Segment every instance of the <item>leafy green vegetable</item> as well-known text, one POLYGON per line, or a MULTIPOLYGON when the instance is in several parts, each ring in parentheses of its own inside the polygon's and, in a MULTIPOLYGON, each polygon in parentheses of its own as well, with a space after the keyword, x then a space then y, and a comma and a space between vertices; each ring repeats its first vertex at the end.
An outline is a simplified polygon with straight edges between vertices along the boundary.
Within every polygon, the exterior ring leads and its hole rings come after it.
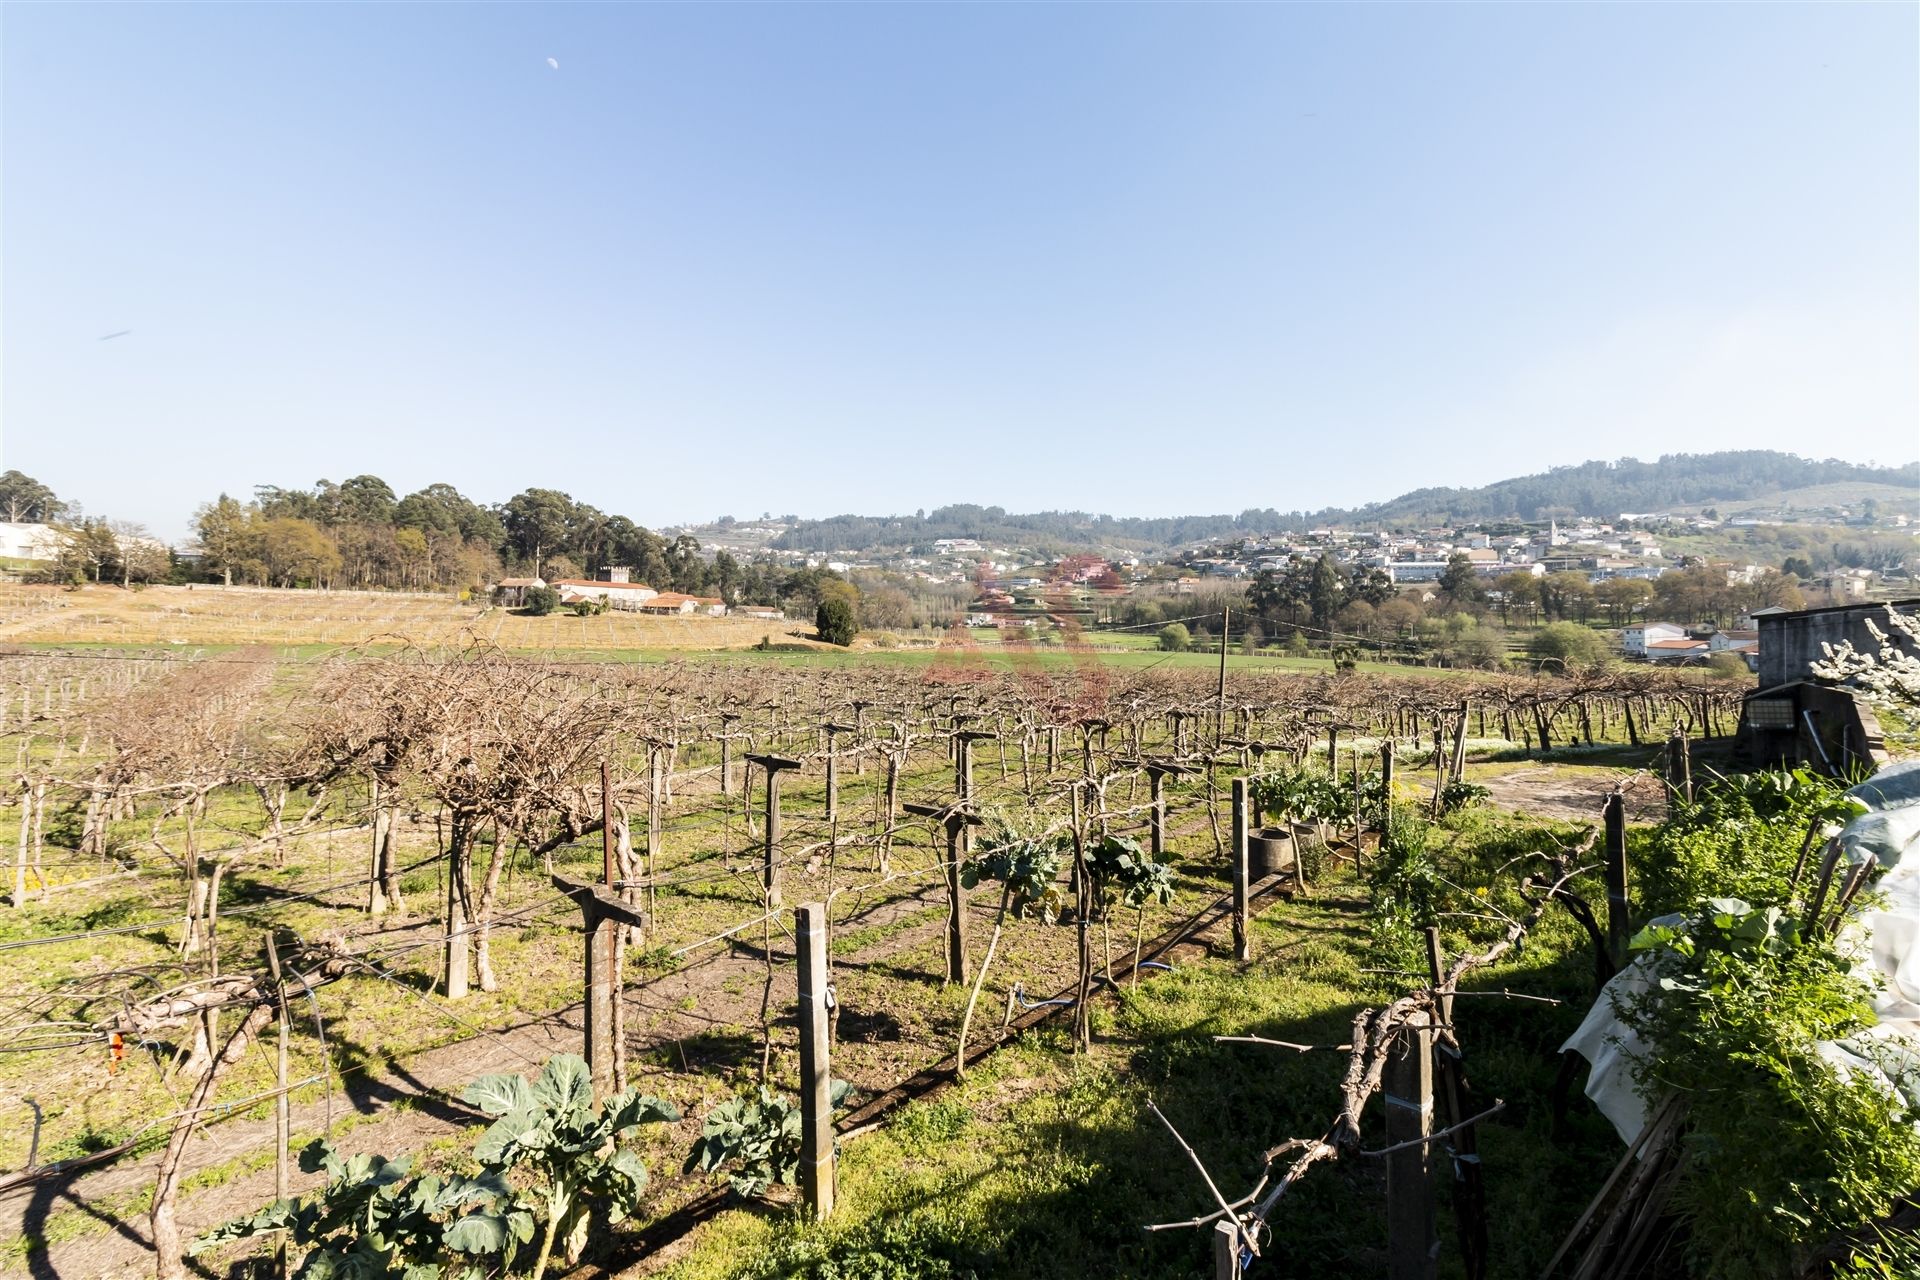
POLYGON ((574 1054, 550 1059, 535 1083, 513 1074, 483 1076, 465 1091, 464 1099, 497 1120, 475 1145, 474 1156, 485 1167, 473 1178, 412 1174, 409 1160, 365 1154, 343 1157, 324 1139, 302 1151, 299 1166, 308 1173, 326 1172, 327 1184, 317 1196, 278 1202, 249 1217, 229 1222, 197 1239, 189 1251, 195 1255, 231 1241, 285 1231, 295 1249, 305 1249, 295 1280, 471 1280, 511 1272, 521 1247, 531 1242, 544 1221, 545 1230, 531 1275, 540 1277, 563 1225, 568 1258, 577 1258, 587 1238, 591 1207, 601 1207, 610 1223, 631 1214, 647 1181, 640 1159, 617 1145, 623 1136, 644 1122, 679 1118, 671 1105, 627 1090, 595 1108, 587 1065, 574 1054), (528 1199, 510 1177, 515 1171, 534 1194, 528 1199))
MULTIPOLYGON (((762 1085, 754 1095, 740 1095, 718 1105, 704 1119, 702 1133, 694 1144, 684 1166, 684 1173, 725 1171, 732 1191, 744 1198, 762 1198, 774 1185, 795 1186, 802 1153, 802 1111, 796 1100, 772 1093, 762 1085)), ((846 1081, 832 1083, 832 1103, 837 1109, 852 1090, 846 1081)))

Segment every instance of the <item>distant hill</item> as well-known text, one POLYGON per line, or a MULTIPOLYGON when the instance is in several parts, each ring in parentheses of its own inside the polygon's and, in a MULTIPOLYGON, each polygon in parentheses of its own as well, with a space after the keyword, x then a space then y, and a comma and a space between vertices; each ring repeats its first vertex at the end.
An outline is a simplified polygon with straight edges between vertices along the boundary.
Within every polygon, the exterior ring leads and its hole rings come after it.
POLYGON ((796 523, 773 544, 782 550, 865 551, 923 546, 941 538, 972 538, 1050 550, 1099 549, 1152 550, 1212 539, 1302 530, 1323 525, 1396 528, 1517 520, 1532 521, 1576 513, 1610 519, 1621 514, 1692 509, 1715 504, 1765 506, 1770 499, 1787 505, 1814 506, 1809 489, 1827 501, 1920 497, 1920 462, 1896 468, 1863 466, 1836 460, 1812 460, 1774 451, 1731 451, 1715 453, 1666 455, 1651 463, 1632 459, 1588 462, 1473 488, 1428 488, 1356 509, 1282 512, 1269 508, 1226 514, 1156 518, 1122 517, 1075 512, 1010 513, 999 507, 956 505, 907 516, 840 516, 796 523))
POLYGON ((1581 514, 1610 519, 1624 513, 1660 512, 1719 503, 1755 505, 1815 486, 1890 486, 1911 497, 1920 491, 1920 462, 1896 468, 1862 466, 1837 460, 1816 461, 1774 451, 1732 451, 1715 453, 1666 455, 1651 463, 1629 458, 1613 462, 1594 461, 1472 488, 1434 488, 1417 490, 1391 500, 1350 511, 1331 510, 1315 514, 1320 523, 1395 525, 1516 519, 1530 522, 1556 515, 1581 514))

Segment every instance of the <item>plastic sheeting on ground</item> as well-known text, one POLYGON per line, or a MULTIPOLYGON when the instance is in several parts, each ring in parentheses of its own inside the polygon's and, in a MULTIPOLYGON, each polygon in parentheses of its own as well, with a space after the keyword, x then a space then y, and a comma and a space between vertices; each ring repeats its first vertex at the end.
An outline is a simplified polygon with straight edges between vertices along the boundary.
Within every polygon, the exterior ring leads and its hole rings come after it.
MULTIPOLYGON (((1843 1070, 1865 1071, 1920 1106, 1920 761, 1888 766, 1846 793, 1869 808, 1840 832, 1840 844, 1848 866, 1873 858, 1883 869, 1868 886, 1885 899, 1850 925, 1842 942, 1857 948, 1860 959, 1855 971, 1873 986, 1878 1024, 1841 1041, 1817 1045, 1822 1057, 1843 1070)), ((1644 958, 1633 962, 1606 985, 1579 1027, 1562 1046, 1562 1052, 1579 1052, 1591 1065, 1586 1094, 1615 1127, 1623 1141, 1632 1144, 1646 1124, 1649 1110, 1633 1084, 1633 1060, 1647 1052, 1646 1043, 1617 1017, 1616 1003, 1646 992, 1654 981, 1644 958)), ((1674 924, 1684 918, 1670 915, 1651 923, 1674 924)))

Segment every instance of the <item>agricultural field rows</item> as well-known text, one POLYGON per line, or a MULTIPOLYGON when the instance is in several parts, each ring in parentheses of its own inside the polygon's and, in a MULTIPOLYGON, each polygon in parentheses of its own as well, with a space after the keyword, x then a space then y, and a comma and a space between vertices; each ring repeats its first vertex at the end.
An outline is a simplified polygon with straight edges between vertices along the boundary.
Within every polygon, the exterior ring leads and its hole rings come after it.
MULTIPOLYGON (((1066 668, 743 667, 730 663, 618 664, 521 659, 497 649, 395 647, 289 658, 267 644, 197 651, 35 649, 0 658, 0 704, 16 767, 11 909, 0 921, 1 1148, 0 1208, 15 1243, 0 1265, 38 1274, 146 1274, 155 1264, 153 1235, 104 1229, 106 1219, 147 1220, 160 1179, 178 1243, 272 1198, 272 1031, 221 1058, 266 966, 265 939, 311 980, 289 1011, 295 1136, 451 1159, 474 1116, 457 1098, 484 1071, 522 1070, 581 1045, 580 913, 554 879, 601 880, 608 861, 648 925, 624 950, 619 1032, 626 1080, 675 1104, 684 1119, 644 1139, 655 1178, 638 1235, 608 1237, 605 1264, 632 1266, 652 1224, 716 1209, 710 1182, 672 1175, 706 1111, 742 1090, 796 1086, 792 903, 827 903, 836 1001, 833 1068, 859 1103, 952 1058, 971 1002, 970 1047, 998 1044, 1005 1026, 1096 973, 1129 973, 1133 949, 1228 894, 1229 782, 1299 767, 1375 779, 1385 746, 1401 768, 1395 797, 1423 809, 1439 788, 1510 769, 1538 734, 1552 753, 1591 753, 1596 777, 1658 758, 1669 730, 1730 723, 1723 691, 1643 674, 1584 686, 1549 680, 1462 684, 1232 672, 1222 699, 1209 673, 1066 668), (978 850, 1151 848, 1148 761, 1167 762, 1163 892, 1096 905, 1097 929, 1006 920, 999 882, 955 890, 973 856, 924 811, 964 804, 978 850), (764 774, 752 754, 783 757, 777 903, 768 894, 764 774), (954 734, 979 733, 967 782, 954 734), (203 1135, 167 1151, 186 1123, 203 1135)), ((1124 988, 1014 1040, 1010 1109, 1086 1085, 1083 1071, 1130 1073, 1157 1001, 1222 1000, 1218 919, 1124 988)), ((1337 852, 1345 813, 1325 812, 1314 899, 1263 898, 1261 930, 1350 932, 1340 905, 1363 886, 1337 852)), ((1142 1273, 1180 1266, 1204 1241, 1168 1235, 1139 1257, 1142 1273)), ((1368 999, 1384 984, 1342 959, 1332 986, 1368 999)), ((1045 916, 1070 901, 1074 878, 1057 864, 1045 916)), ((219 1265, 242 1266, 248 1249, 228 1245, 219 1265)))

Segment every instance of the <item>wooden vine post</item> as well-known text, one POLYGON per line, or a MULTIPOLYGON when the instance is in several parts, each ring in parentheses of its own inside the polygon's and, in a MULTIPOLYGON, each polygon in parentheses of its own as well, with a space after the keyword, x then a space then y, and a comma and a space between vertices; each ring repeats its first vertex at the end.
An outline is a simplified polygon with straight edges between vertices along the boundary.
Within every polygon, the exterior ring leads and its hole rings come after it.
POLYGON ((1212 1235, 1213 1280, 1238 1280, 1243 1275, 1240 1265, 1240 1242, 1241 1230, 1237 1224, 1223 1219, 1215 1223, 1212 1235))
POLYGON ((1626 841, 1624 796, 1617 790, 1607 796, 1603 806, 1603 818, 1605 834, 1604 871, 1608 910, 1607 937, 1610 958, 1616 970, 1625 965, 1631 932, 1630 926, 1626 858, 1626 841))
POLYGON ((1231 866, 1233 901, 1232 931, 1235 961, 1245 962, 1251 959, 1249 872, 1249 782, 1245 777, 1235 777, 1231 784, 1232 821, 1231 866))
POLYGON ((1430 980, 1436 996, 1435 1012, 1441 1027, 1433 1039, 1434 1095, 1439 1117, 1448 1130, 1453 1178, 1451 1199, 1458 1235, 1458 1244, 1468 1280, 1485 1280, 1489 1251, 1483 1172, 1478 1152, 1476 1126, 1468 1121, 1468 1097, 1463 1057, 1453 1030, 1453 988, 1446 981, 1447 966, 1437 926, 1425 930, 1430 980))
POLYGON ((387 830, 387 814, 383 805, 381 782, 377 772, 371 775, 371 844, 368 883, 368 897, 367 914, 377 916, 386 914, 388 905, 381 881, 383 851, 387 830))
POLYGON ((1072 839, 1074 856, 1073 881, 1076 899, 1075 920, 1077 939, 1078 976, 1073 1010, 1074 1040, 1077 1050, 1083 1053, 1091 1049, 1090 1009, 1092 992, 1092 951, 1090 929, 1095 902, 1092 881, 1088 865, 1085 794, 1094 784, 1082 781, 1072 785, 1072 839))
POLYGON ((615 1032, 619 994, 619 942, 623 925, 634 928, 636 941, 644 938, 645 914, 621 898, 610 885, 595 885, 556 875, 551 878, 554 887, 571 898, 582 911, 585 936, 585 989, 584 1046, 596 1100, 614 1091, 617 1057, 624 1052, 615 1032))
POLYGON ((1388 1274, 1396 1280, 1430 1280, 1437 1275, 1438 1245, 1431 1180, 1431 1130, 1433 1085, 1432 1020, 1428 1013, 1419 1009, 1408 1014, 1389 1054, 1382 1080, 1387 1142, 1388 1274))
POLYGON ((826 735, 826 780, 825 817, 829 824, 836 822, 838 815, 838 754, 837 739, 840 734, 854 732, 852 726, 829 722, 822 726, 826 735))
POLYGON ((850 703, 853 713, 852 731, 856 741, 855 770, 856 776, 864 776, 866 769, 866 754, 862 746, 865 735, 865 712, 873 703, 863 700, 856 700, 850 703))
POLYGON ((722 796, 731 794, 731 782, 732 764, 731 757, 732 725, 742 718, 739 713, 721 712, 719 718, 721 726, 721 732, 719 737, 720 761, 719 765, 720 777, 719 789, 722 796))
POLYGON ((781 772, 801 768, 802 761, 768 754, 752 754, 745 757, 749 764, 761 766, 766 772, 764 823, 764 853, 763 884, 766 905, 770 910, 781 905, 779 862, 780 807, 779 802, 779 777, 781 772))
POLYGON ((827 904, 817 902, 800 905, 796 910, 800 1044, 800 1097, 802 1113, 802 1145, 799 1174, 803 1202, 814 1219, 826 1219, 834 1209, 837 1188, 833 1126, 829 1025, 833 1002, 827 958, 827 904))
POLYGON ((1666 762, 1667 781, 1671 803, 1674 798, 1690 804, 1693 798, 1690 761, 1690 746, 1684 727, 1676 725, 1668 739, 1666 762))
POLYGON ((948 894, 948 911, 946 957, 947 962, 946 983, 965 983, 969 970, 967 940, 965 926, 966 891, 962 881, 962 851, 965 831, 968 826, 980 824, 981 819, 959 803, 943 806, 909 802, 903 806, 907 813, 936 819, 944 825, 946 833, 946 854, 943 866, 948 894))
MULTIPOLYGON (((270 929, 265 935, 265 947, 278 1015, 278 1033, 276 1039, 277 1089, 275 1103, 275 1201, 286 1201, 289 1194, 288 1151, 291 1139, 288 1087, 291 1024, 280 961, 273 933, 270 929)), ((289 1272, 286 1233, 278 1233, 275 1254, 275 1274, 285 1280, 289 1272)))
POLYGON ((1185 775, 1197 772, 1196 767, 1162 759, 1124 759, 1113 762, 1123 768, 1143 769, 1149 777, 1149 852, 1155 861, 1161 860, 1165 851, 1167 809, 1165 795, 1165 778, 1169 775, 1185 775))

